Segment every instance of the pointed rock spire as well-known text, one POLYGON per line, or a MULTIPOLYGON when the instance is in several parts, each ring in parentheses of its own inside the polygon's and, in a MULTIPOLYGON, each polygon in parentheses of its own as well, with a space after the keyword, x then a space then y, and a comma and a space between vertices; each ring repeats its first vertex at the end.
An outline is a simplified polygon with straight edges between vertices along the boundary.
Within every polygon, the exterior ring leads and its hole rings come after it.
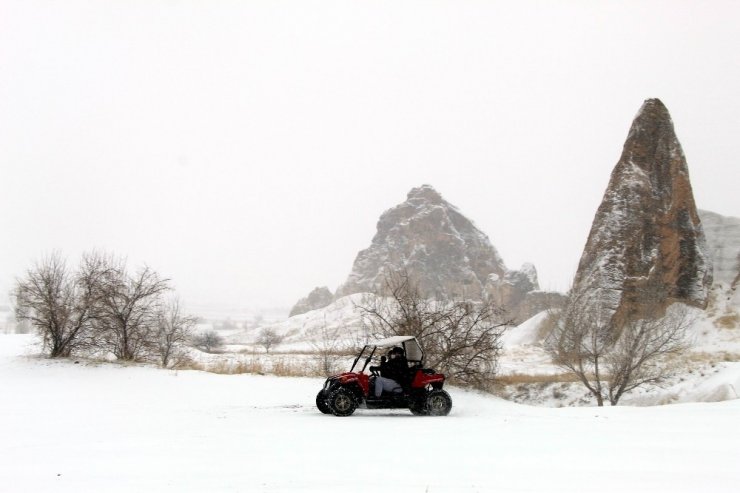
POLYGON ((676 301, 706 307, 708 289, 711 285, 712 270, 706 247, 704 234, 694 201, 686 160, 667 109, 659 99, 650 99, 645 102, 632 123, 621 157, 614 169, 602 202, 596 214, 570 294, 581 303, 596 303, 599 309, 620 317, 642 313, 646 309, 662 309, 676 301))

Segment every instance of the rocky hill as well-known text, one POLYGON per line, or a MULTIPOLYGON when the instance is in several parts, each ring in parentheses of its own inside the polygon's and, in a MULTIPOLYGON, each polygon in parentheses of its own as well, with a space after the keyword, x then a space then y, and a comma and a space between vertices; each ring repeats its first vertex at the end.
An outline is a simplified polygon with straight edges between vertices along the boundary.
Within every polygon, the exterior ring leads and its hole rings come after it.
POLYGON ((383 293, 388 272, 405 271, 417 283, 423 295, 447 298, 461 298, 474 300, 491 299, 507 309, 510 316, 520 321, 560 300, 561 296, 556 293, 540 293, 535 266, 526 263, 521 270, 509 270, 488 237, 481 231, 453 205, 448 202, 431 186, 424 185, 410 190, 405 201, 383 213, 377 224, 377 230, 369 247, 359 252, 347 280, 338 288, 334 300, 356 293, 383 293))
POLYGON ((451 298, 480 299, 491 298, 508 311, 510 316, 518 320, 526 319, 546 301, 552 301, 554 295, 547 297, 537 295, 539 288, 536 269, 532 264, 525 264, 521 270, 509 270, 488 237, 454 206, 448 202, 432 186, 424 185, 409 191, 406 201, 384 212, 379 219, 376 233, 369 247, 359 252, 347 281, 337 290, 337 297, 360 292, 382 293, 386 272, 403 269, 417 282, 424 295, 451 298))
POLYGON ((289 314, 289 317, 291 317, 328 306, 335 299, 329 288, 325 287, 317 287, 309 293, 307 297, 301 299, 294 305, 289 314))
POLYGON ((633 122, 623 149, 622 155, 614 169, 602 202, 597 212, 575 278, 571 295, 581 303, 595 304, 601 312, 621 317, 640 313, 650 306, 660 309, 676 301, 705 308, 712 279, 712 267, 700 218, 695 205, 685 156, 676 135, 669 112, 659 99, 650 99, 645 102, 633 122))
POLYGON ((378 221, 376 233, 369 247, 359 252, 347 281, 337 290, 337 297, 359 292, 378 292, 382 290, 386 272, 403 268, 417 281, 422 292, 427 295, 451 296, 481 299, 488 277, 503 278, 507 271, 502 259, 485 234, 481 231, 455 207, 444 200, 436 190, 428 185, 412 189, 407 196, 407 200, 383 213, 378 221))

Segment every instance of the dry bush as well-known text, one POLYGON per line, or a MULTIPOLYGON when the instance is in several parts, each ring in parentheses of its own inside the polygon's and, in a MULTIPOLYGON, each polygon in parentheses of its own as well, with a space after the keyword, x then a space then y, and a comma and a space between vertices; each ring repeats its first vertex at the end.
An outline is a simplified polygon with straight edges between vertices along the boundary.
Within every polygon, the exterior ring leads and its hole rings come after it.
POLYGON ((513 374, 499 375, 496 379, 496 383, 502 385, 508 385, 554 383, 561 383, 565 382, 570 383, 579 381, 578 377, 570 373, 544 374, 527 374, 511 373, 513 374))
POLYGON ((261 330, 256 340, 258 344, 264 347, 266 353, 270 354, 270 349, 277 346, 282 343, 285 337, 277 332, 274 328, 266 327, 261 330))
POLYGON ((18 280, 12 294, 15 306, 15 316, 19 323, 26 323, 35 328, 42 339, 43 347, 50 357, 69 357, 75 350, 88 349, 93 341, 91 334, 92 323, 97 316, 95 306, 97 301, 96 286, 102 273, 98 265, 93 265, 84 259, 79 269, 75 273, 68 269, 66 262, 59 253, 54 253, 41 261, 27 271, 25 278, 18 280))
POLYGON ((721 362, 736 362, 740 361, 740 353, 728 352, 729 351, 707 352, 692 352, 694 351, 688 353, 684 358, 685 363, 707 363, 709 364, 721 362))
POLYGON ((173 298, 166 303, 162 305, 157 315, 157 322, 155 351, 159 358, 160 365, 164 368, 171 367, 175 368, 187 363, 189 358, 185 346, 192 334, 196 321, 196 317, 186 316, 181 311, 179 299, 173 298))
POLYGON ((214 330, 207 330, 207 331, 197 334, 192 337, 192 345, 205 352, 210 353, 218 352, 224 344, 223 338, 214 330))
POLYGON ((310 366, 281 358, 273 362, 271 373, 277 376, 296 377, 316 376, 316 372, 311 370, 310 366))
POLYGON ((597 400, 597 406, 603 406, 605 399, 615 406, 624 394, 639 387, 659 384, 674 373, 678 367, 676 361, 689 347, 687 332, 693 321, 685 307, 678 305, 661 314, 656 305, 650 312, 620 320, 613 316, 601 312, 598 307, 590 305, 583 299, 570 299, 561 315, 561 319, 545 342, 545 347, 557 366, 577 376, 579 380, 597 400))
POLYGON ((740 325, 740 315, 736 313, 725 315, 716 319, 714 323, 717 327, 725 329, 737 329, 740 325))
POLYGON ((474 302, 465 300, 452 300, 435 297, 427 298, 420 290, 417 282, 404 271, 386 273, 383 297, 367 297, 354 306, 361 312, 366 333, 374 337, 387 337, 403 335, 415 336, 424 349, 425 365, 445 374, 451 382, 483 389, 490 385, 496 373, 501 349, 501 337, 505 329, 510 323, 505 319, 503 310, 487 301, 474 302))
POLYGON ((245 374, 255 374, 264 375, 265 371, 264 366, 259 359, 249 359, 247 360, 241 360, 236 362, 224 360, 217 361, 203 366, 203 371, 211 373, 226 375, 245 374))
POLYGON ((151 268, 144 266, 134 273, 129 272, 125 259, 94 253, 86 257, 86 262, 96 266, 102 273, 96 277, 95 288, 95 316, 92 323, 97 346, 114 354, 118 360, 135 361, 142 360, 156 353, 159 321, 159 312, 162 305, 162 295, 171 289, 168 280, 162 278, 151 268))

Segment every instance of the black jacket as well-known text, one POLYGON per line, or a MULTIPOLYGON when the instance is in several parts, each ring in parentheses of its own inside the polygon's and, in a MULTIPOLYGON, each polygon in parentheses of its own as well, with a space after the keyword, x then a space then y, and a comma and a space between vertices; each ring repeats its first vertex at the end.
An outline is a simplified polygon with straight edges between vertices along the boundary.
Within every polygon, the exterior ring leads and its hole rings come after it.
POLYGON ((409 373, 408 363, 406 358, 402 354, 394 358, 391 358, 386 361, 381 363, 380 368, 380 373, 382 377, 389 378, 394 380, 403 386, 407 384, 409 373))

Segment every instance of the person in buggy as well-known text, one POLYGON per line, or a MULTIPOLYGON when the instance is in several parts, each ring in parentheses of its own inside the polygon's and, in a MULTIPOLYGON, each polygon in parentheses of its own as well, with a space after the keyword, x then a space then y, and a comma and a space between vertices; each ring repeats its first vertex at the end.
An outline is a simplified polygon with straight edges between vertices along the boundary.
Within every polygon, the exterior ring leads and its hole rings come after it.
POLYGON ((379 367, 371 367, 370 370, 379 372, 380 376, 375 377, 374 388, 374 394, 376 398, 380 398, 383 392, 400 393, 407 384, 409 373, 408 363, 404 351, 401 347, 394 347, 389 351, 387 361, 385 357, 381 358, 381 363, 379 367))

